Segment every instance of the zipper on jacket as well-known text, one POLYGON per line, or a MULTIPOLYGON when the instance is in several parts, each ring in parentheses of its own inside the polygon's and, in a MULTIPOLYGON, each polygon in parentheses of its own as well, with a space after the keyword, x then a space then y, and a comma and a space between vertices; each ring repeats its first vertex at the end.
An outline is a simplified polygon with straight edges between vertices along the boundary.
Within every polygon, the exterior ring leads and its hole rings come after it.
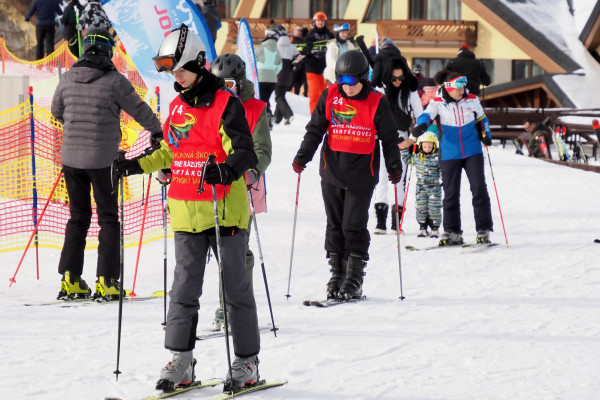
POLYGON ((463 148, 462 137, 462 131, 461 126, 460 115, 459 111, 462 111, 457 102, 456 106, 456 110, 454 111, 455 121, 457 123, 459 131, 459 142, 461 150, 462 156, 464 158, 465 158, 464 147, 463 148))

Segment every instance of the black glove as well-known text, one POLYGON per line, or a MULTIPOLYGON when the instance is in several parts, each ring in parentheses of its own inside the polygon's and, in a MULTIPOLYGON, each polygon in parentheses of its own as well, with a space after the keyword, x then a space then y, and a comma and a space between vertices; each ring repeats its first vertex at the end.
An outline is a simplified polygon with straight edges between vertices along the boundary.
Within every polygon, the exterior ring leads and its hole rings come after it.
POLYGON ((402 177, 402 166, 400 162, 397 162, 390 166, 388 173, 389 180, 392 184, 396 184, 399 183, 402 177))
POLYGON ((427 130, 428 126, 426 123, 422 123, 414 127, 412 134, 415 138, 418 138, 420 136, 427 130))
POLYGON ((294 159, 292 164, 293 168, 296 173, 300 173, 305 169, 307 162, 302 152, 298 152, 294 159))
POLYGON ((257 170, 253 169, 250 169, 244 173, 244 178, 247 186, 251 186, 255 184, 258 180, 258 174, 257 170))
POLYGON ((172 173, 171 169, 163 169, 158 172, 156 180, 162 185, 166 185, 170 184, 170 182, 172 178, 172 173))
POLYGON ((491 146, 492 145, 492 141, 491 137, 488 136, 484 134, 481 134, 480 137, 481 142, 487 146, 491 146))
POLYGON ((112 171, 114 176, 118 179, 124 176, 128 176, 132 175, 141 174, 144 172, 141 167, 138 161, 138 157, 131 159, 126 159, 119 161, 117 160, 113 161, 112 171))
POLYGON ((151 132, 150 135, 150 145, 151 147, 160 146, 161 139, 162 141, 163 139, 163 132, 161 131, 159 132, 151 132))
POLYGON ((208 184, 213 184, 230 185, 236 179, 234 170, 225 163, 219 164, 211 164, 206 167, 204 177, 204 181, 208 184))

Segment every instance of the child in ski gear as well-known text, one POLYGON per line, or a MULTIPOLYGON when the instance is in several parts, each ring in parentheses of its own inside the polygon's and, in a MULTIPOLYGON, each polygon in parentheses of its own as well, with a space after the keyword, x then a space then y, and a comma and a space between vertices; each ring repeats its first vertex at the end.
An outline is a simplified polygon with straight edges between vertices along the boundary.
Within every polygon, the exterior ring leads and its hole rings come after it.
POLYGON ((306 45, 300 53, 306 56, 305 61, 306 78, 308 87, 309 107, 311 115, 322 93, 327 87, 323 73, 326 66, 326 62, 325 58, 327 41, 335 37, 329 30, 326 25, 327 21, 327 15, 323 12, 319 11, 313 15, 313 29, 309 31, 306 37, 306 45))
POLYGON ((491 145, 491 134, 488 121, 478 97, 466 89, 467 77, 451 72, 443 77, 443 86, 437 91, 436 96, 417 120, 417 124, 412 133, 417 137, 424 133, 433 120, 436 120, 440 134, 440 163, 443 179, 444 197, 443 202, 443 223, 444 231, 439 246, 463 244, 460 211, 460 191, 462 170, 464 169, 470 184, 477 234, 477 243, 489 243, 489 232, 493 230, 490 199, 485 181, 483 153, 481 143, 491 145))
POLYGON ((273 114, 269 103, 270 98, 276 87, 278 74, 282 68, 282 59, 277 48, 277 43, 279 35, 274 29, 267 29, 265 32, 265 38, 260 45, 255 48, 255 53, 257 65, 259 84, 260 99, 266 103, 267 114, 268 114, 270 126, 272 129, 272 118, 273 114))
MULTIPOLYGON (((414 140, 409 138, 412 121, 420 116, 423 110, 417 91, 417 81, 410 70, 405 58, 401 56, 389 59, 384 71, 383 80, 386 96, 390 104, 395 123, 402 142, 398 144, 402 154, 408 154, 408 148, 414 144, 414 140)), ((375 188, 373 199, 377 221, 376 227, 373 233, 378 234, 385 234, 388 209, 391 209, 391 229, 393 233, 397 231, 394 206, 395 202, 395 196, 392 197, 392 201, 388 201, 388 189, 390 185, 385 178, 385 171, 382 167, 379 172, 380 176, 379 182, 375 188)), ((402 157, 402 165, 404 173, 401 182, 396 186, 398 199, 399 217, 401 217, 405 192, 406 166, 405 157, 402 157)))
POLYGON ((361 297, 364 272, 369 255, 370 236, 367 229, 368 213, 374 187, 378 183, 380 158, 379 147, 381 143, 389 178, 394 184, 400 181, 402 172, 398 146, 398 135, 395 125, 390 123, 393 119, 387 100, 367 82, 369 65, 363 54, 356 50, 349 50, 340 56, 336 64, 336 84, 329 86, 322 94, 306 128, 306 133, 292 165, 295 172, 301 173, 312 158, 322 141, 320 169, 322 193, 327 217, 327 225, 325 237, 325 248, 331 269, 332 276, 327 285, 327 299, 353 300, 361 297))
MULTIPOLYGON (((212 74, 225 80, 225 85, 229 87, 239 95, 245 110, 258 162, 254 167, 245 172, 244 176, 248 190, 251 194, 256 215, 266 211, 265 187, 262 177, 271 161, 272 145, 266 109, 266 103, 254 97, 254 84, 246 78, 246 69, 244 61, 237 54, 226 53, 219 56, 211 63, 210 70, 212 74)), ((254 255, 249 246, 249 240, 252 223, 252 214, 250 218, 247 230, 245 255, 246 276, 251 286, 253 282, 254 255)), ((216 312, 211 328, 215 330, 221 330, 224 322, 223 310, 219 307, 216 312)))
POLYGON ((418 237, 424 237, 429 236, 433 238, 438 238, 438 231, 441 221, 442 195, 442 190, 440 181, 441 175, 438 153, 439 148, 435 125, 431 125, 425 133, 418 138, 417 143, 417 152, 412 155, 407 152, 402 154, 403 162, 408 163, 413 162, 417 177, 416 188, 416 217, 420 227, 418 237), (430 234, 428 231, 428 226, 431 230, 430 234))
POLYGON ((246 232, 249 220, 247 189, 243 173, 256 166, 257 160, 243 105, 236 94, 224 86, 225 81, 204 69, 206 48, 200 39, 183 24, 164 39, 154 60, 158 71, 172 72, 176 81, 174 85, 179 94, 171 103, 164 127, 164 139, 153 153, 130 159, 115 166, 119 174, 149 173, 170 167, 172 172, 168 203, 174 233, 176 263, 171 291, 164 346, 174 353, 173 359, 161 372, 161 378, 157 383, 157 389, 168 391, 187 382, 193 373, 198 313, 207 255, 210 246, 215 254, 222 257, 224 295, 231 326, 235 357, 234 376, 225 383, 224 391, 235 390, 258 382, 258 356, 260 345, 256 306, 251 286, 244 271, 246 232), (215 222, 213 196, 217 196, 218 227, 215 222), (204 167, 209 155, 216 155, 216 162, 204 167), (216 241, 216 229, 220 229, 220 242, 216 241), (200 188, 201 175, 204 175, 204 185, 200 188))
POLYGON ((340 55, 349 50, 356 49, 357 46, 353 39, 348 37, 350 28, 350 24, 346 23, 338 23, 334 25, 335 39, 328 41, 326 47, 326 66, 323 75, 328 85, 336 82, 335 71, 335 65, 340 55))
POLYGON ((121 140, 120 119, 121 110, 127 112, 148 131, 161 134, 162 128, 151 108, 140 98, 129 81, 117 71, 111 60, 114 49, 114 38, 105 30, 90 30, 83 40, 83 54, 69 71, 63 74, 53 96, 51 111, 54 117, 64 125, 61 156, 65 182, 69 198, 70 218, 66 224, 65 238, 57 270, 63 276, 58 299, 89 295, 91 291, 82 277, 86 239, 92 216, 91 187, 96 204, 100 231, 96 274, 97 278, 95 298, 114 297, 119 295, 120 261, 120 241, 117 193, 112 188, 117 184, 112 181, 111 166, 121 140))

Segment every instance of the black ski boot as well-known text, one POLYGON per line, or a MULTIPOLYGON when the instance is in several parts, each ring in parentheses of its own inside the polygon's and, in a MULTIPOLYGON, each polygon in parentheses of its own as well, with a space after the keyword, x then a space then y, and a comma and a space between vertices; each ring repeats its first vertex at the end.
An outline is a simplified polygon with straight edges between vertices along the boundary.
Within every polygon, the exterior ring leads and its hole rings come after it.
POLYGON ((427 237, 428 235, 427 227, 428 227, 427 223, 421 223, 420 226, 420 230, 417 236, 418 237, 427 237))
POLYGON ((333 274, 327 284, 327 299, 333 299, 337 298, 345 276, 345 270, 343 261, 339 254, 335 253, 329 253, 329 258, 330 272, 333 274))
POLYGON ((362 296, 362 290, 363 278, 365 275, 364 269, 366 266, 366 261, 364 257, 355 253, 350 253, 348 259, 346 276, 340 289, 338 295, 338 299, 344 301, 355 299, 360 299, 362 296))
POLYGON ((375 234, 386 234, 386 222, 388 210, 388 205, 384 203, 376 203, 375 208, 377 223, 376 227, 373 232, 375 234))

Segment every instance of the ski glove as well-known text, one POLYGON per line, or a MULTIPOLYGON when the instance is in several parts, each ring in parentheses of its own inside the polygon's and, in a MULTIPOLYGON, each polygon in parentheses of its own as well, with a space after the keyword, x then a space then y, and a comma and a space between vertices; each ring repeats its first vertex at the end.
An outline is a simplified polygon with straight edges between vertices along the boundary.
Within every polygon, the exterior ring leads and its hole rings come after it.
POLYGON ((163 169, 158 172, 157 180, 160 184, 165 185, 169 185, 172 178, 172 173, 171 169, 163 169))
POLYGON ((251 186, 255 184, 258 180, 258 174, 257 170, 253 169, 250 169, 244 173, 244 178, 247 186, 251 186))
POLYGON ((157 132, 151 132, 150 137, 150 145, 151 147, 160 146, 160 143, 163 139, 163 132, 161 131, 157 132))
POLYGON ((114 176, 118 179, 122 178, 124 176, 128 176, 132 175, 141 174, 144 172, 141 167, 138 161, 138 157, 130 159, 125 159, 121 161, 116 161, 118 160, 113 161, 112 171, 114 176))
POLYGON ((204 178, 205 182, 212 185, 213 184, 230 185, 236 179, 234 170, 229 166, 225 162, 221 164, 211 164, 207 166, 205 171, 204 178))
POLYGON ((388 174, 389 180, 392 184, 396 184, 399 183, 402 177, 402 167, 401 163, 395 163, 389 167, 388 174))
POLYGON ((294 159, 292 164, 293 168, 296 173, 300 173, 305 169, 307 161, 305 160, 304 155, 302 152, 298 152, 294 159))
POLYGON ((483 144, 487 146, 491 146, 492 144, 492 139, 484 133, 480 135, 480 139, 483 144))
POLYGON ((420 136, 427 130, 428 126, 426 123, 422 123, 414 127, 412 134, 415 138, 418 138, 420 136))

